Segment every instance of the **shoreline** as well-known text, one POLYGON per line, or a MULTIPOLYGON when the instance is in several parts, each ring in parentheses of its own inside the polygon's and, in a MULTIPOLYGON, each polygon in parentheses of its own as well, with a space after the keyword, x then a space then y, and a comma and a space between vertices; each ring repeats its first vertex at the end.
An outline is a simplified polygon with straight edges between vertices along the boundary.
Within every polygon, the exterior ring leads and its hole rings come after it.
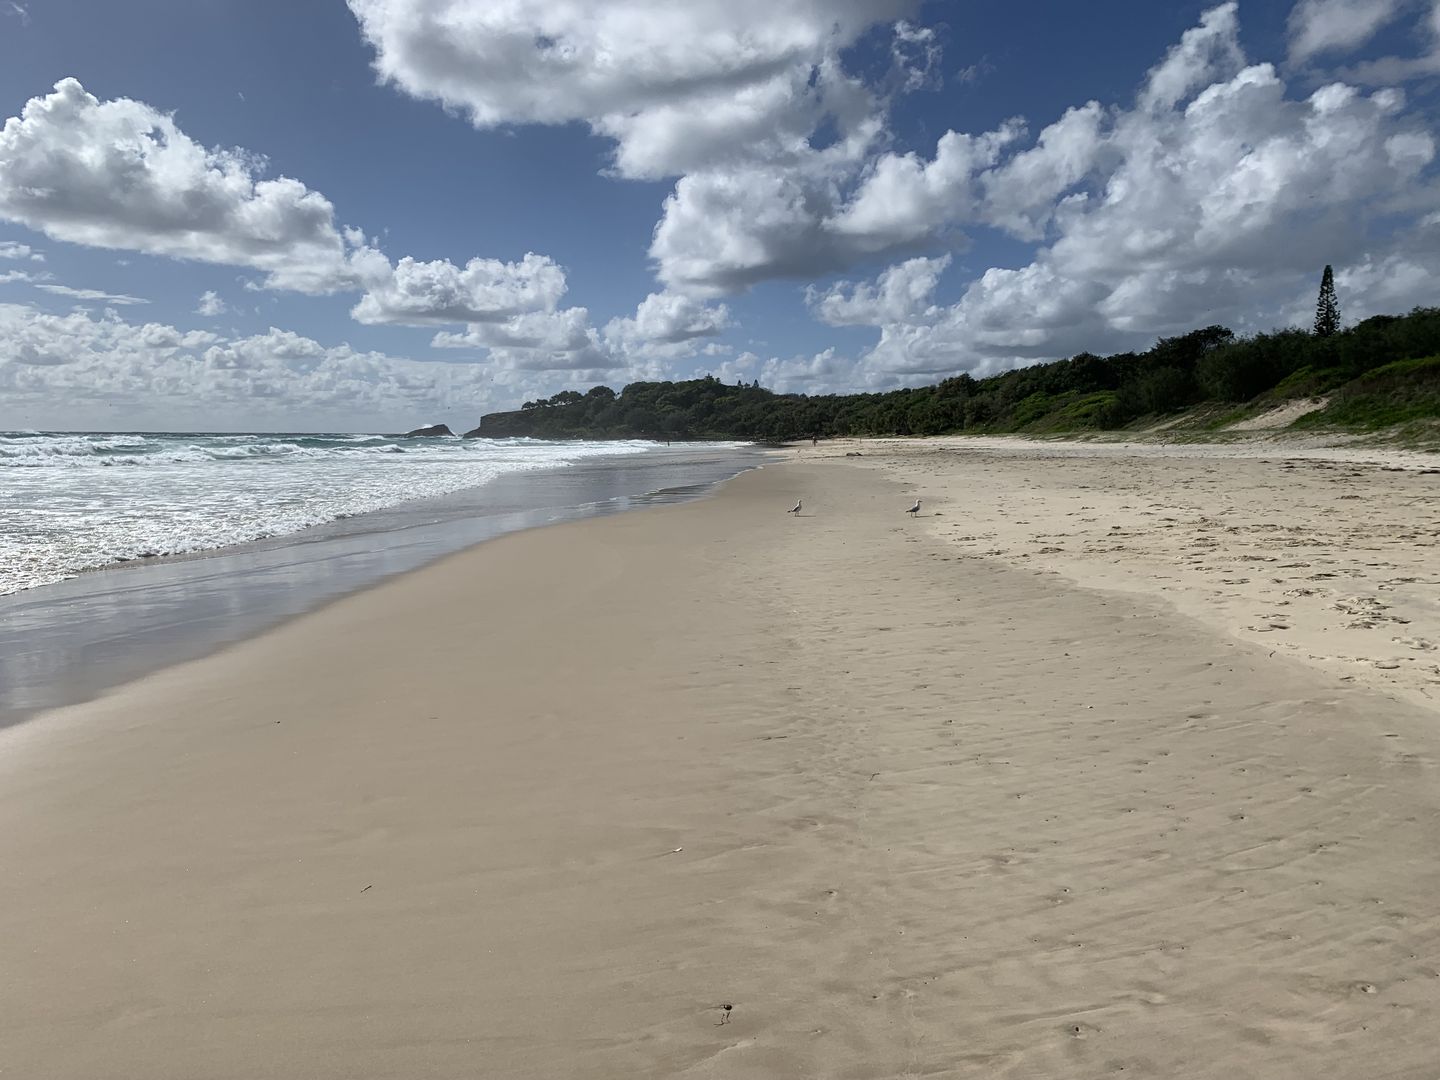
POLYGON ((1096 1075, 1117 1070, 1185 1078, 1407 1075, 1429 1069, 1440 995, 1433 839, 1440 820, 1440 734, 1426 712, 1175 615, 1164 599, 1084 589, 999 558, 969 558, 933 527, 954 521, 963 503, 931 493, 920 521, 900 512, 935 475, 840 460, 791 461, 735 477, 710 498, 509 535, 355 594, 205 659, 180 665, 0 735, 0 861, 17 871, 0 879, 0 1041, 15 1072, 71 1080, 142 1075, 160 1080, 303 1075, 321 1080, 690 1076, 1096 1075))
POLYGON ((728 448, 724 454, 599 457, 575 465, 510 474, 449 496, 416 501, 277 537, 215 549, 99 567, 62 581, 0 596, 0 729, 31 719, 46 710, 87 701, 148 673, 216 652, 353 593, 507 533, 542 527, 555 522, 623 512, 654 503, 704 497, 710 488, 774 456, 739 448, 728 448))
MULTIPOLYGON (((671 465, 680 461, 688 450, 694 459, 703 459, 707 452, 752 453, 765 449, 754 443, 716 441, 712 443, 688 443, 677 452, 668 444, 650 443, 642 454, 630 454, 617 451, 588 454, 567 463, 508 470, 481 481, 433 494, 411 494, 393 502, 358 511, 338 513, 331 517, 280 531, 218 542, 211 545, 129 555, 106 554, 107 561, 77 566, 67 571, 68 576, 48 579, 0 593, 0 601, 95 574, 240 554, 351 535, 355 532, 385 532, 414 525, 383 524, 357 530, 356 525, 435 514, 439 520, 478 508, 476 496, 493 489, 510 487, 528 478, 549 473, 570 472, 635 463, 651 464, 662 452, 671 465)), ((32 432, 41 436, 91 436, 151 438, 193 436, 207 438, 232 437, 211 433, 86 432, 32 432)), ((298 440, 326 440, 349 435, 282 433, 286 439, 298 440)), ((367 439, 402 440, 407 436, 362 436, 367 439)), ((264 433, 240 433, 247 438, 266 438, 264 433)), ((631 444, 633 440, 615 440, 616 446, 631 444)), ((515 443, 533 444, 541 441, 521 439, 515 443)), ((426 442, 415 447, 422 450, 433 444, 426 442)), ((547 445, 564 446, 562 440, 547 445)), ((597 443, 582 443, 592 449, 597 443)))

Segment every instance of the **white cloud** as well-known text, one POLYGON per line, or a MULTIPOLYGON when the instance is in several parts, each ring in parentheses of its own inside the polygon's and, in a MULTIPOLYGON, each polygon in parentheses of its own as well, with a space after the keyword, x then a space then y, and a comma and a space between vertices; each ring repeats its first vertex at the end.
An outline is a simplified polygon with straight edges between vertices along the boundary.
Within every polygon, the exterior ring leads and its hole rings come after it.
POLYGON ((547 257, 530 253, 516 264, 492 259, 472 259, 462 269, 447 261, 419 262, 407 256, 373 284, 351 314, 360 323, 394 323, 419 326, 506 321, 529 311, 553 311, 566 290, 565 271, 547 257))
MULTIPOLYGON (((1319 267, 1333 262, 1350 318, 1434 301, 1427 268, 1440 250, 1440 194, 1428 177, 1438 149, 1434 137, 1396 89, 1366 92, 1339 82, 1321 87, 1304 100, 1290 99, 1272 66, 1244 64, 1229 5, 1214 12, 1154 69, 1131 109, 1070 114, 1036 145, 1049 160, 1037 160, 1021 149, 983 169, 977 182, 951 184, 970 221, 1045 240, 1028 266, 988 269, 948 306, 931 305, 931 278, 901 264, 886 271, 872 284, 844 285, 808 294, 818 318, 834 323, 871 322, 880 328, 879 342, 861 361, 870 374, 940 375, 959 370, 982 372, 1077 352, 1144 348, 1157 337, 1220 321, 1240 330, 1266 330, 1312 305, 1319 267)), ((918 182, 891 187, 889 222, 904 220, 905 193, 924 187, 918 182)), ((917 177, 936 164, 916 162, 906 175, 917 177)))
POLYGON ((915 0, 664 0, 610 0, 601 6, 585 0, 513 0, 504 4, 457 0, 348 0, 363 34, 376 51, 376 72, 411 95, 440 102, 467 115, 478 128, 517 123, 582 123, 617 140, 616 166, 624 176, 655 178, 676 175, 720 162, 803 153, 807 137, 827 114, 845 121, 854 103, 853 86, 838 73, 837 57, 870 27, 900 19, 917 6, 915 0))
POLYGON ((62 241, 259 269, 273 286, 312 292, 332 291, 349 283, 344 242, 336 227, 331 202, 292 178, 262 179, 263 160, 239 150, 206 150, 182 132, 171 117, 145 104, 123 98, 101 103, 74 79, 64 79, 46 96, 33 98, 0 129, 0 216, 62 241))
POLYGON ((950 264, 951 256, 935 258, 918 257, 893 266, 881 273, 873 285, 866 283, 838 282, 823 291, 811 285, 806 291, 807 302, 819 320, 831 326, 872 325, 919 321, 934 313, 933 296, 940 276, 950 264))
POLYGON ((1171 109, 1198 90, 1233 75, 1245 62, 1238 40, 1238 2, 1230 0, 1203 13, 1200 24, 1184 32, 1180 43, 1170 49, 1164 60, 1150 71, 1137 101, 1141 110, 1171 109))
POLYGON ((1283 259, 1322 258, 1313 221, 1327 211, 1341 230, 1330 242, 1357 251, 1356 238, 1381 216, 1379 199, 1392 203, 1419 179, 1435 149, 1423 120, 1403 117, 1403 98, 1386 91, 1367 97, 1343 86, 1322 89, 1309 102, 1290 101, 1270 64, 1248 66, 1239 44, 1238 5, 1226 2, 1210 10, 1150 72, 1128 110, 1091 102, 1067 111, 1031 142, 1018 118, 979 135, 947 131, 929 156, 892 150, 870 156, 716 168, 683 177, 668 200, 650 247, 661 281, 674 290, 705 296, 722 296, 768 279, 829 274, 875 257, 968 246, 967 232, 995 228, 1023 241, 1052 245, 1040 257, 1062 274, 1117 273, 1134 259, 1188 271, 1200 262, 1218 271, 1283 259))
MULTIPOLYGON (((394 264, 358 230, 338 227, 330 200, 293 178, 264 179, 265 159, 238 149, 206 149, 185 134, 171 117, 144 103, 122 98, 103 102, 86 92, 77 80, 65 79, 48 95, 32 99, 0 129, 0 218, 19 222, 56 239, 87 245, 255 269, 267 275, 257 287, 315 293, 362 291, 352 314, 367 324, 441 325, 506 319, 525 310, 552 310, 565 288, 564 270, 548 259, 531 253, 516 264, 477 258, 460 268, 448 261, 421 262, 407 256, 394 264)), ((41 257, 24 245, 6 241, 0 251, 5 258, 41 257)))
POLYGON ((1288 24, 1291 58, 1296 61, 1305 61, 1321 53, 1353 50, 1368 41, 1383 27, 1398 17, 1409 4, 1409 0, 1299 0, 1290 13, 1288 24))
MULTIPOLYGON (((863 260, 938 245, 965 246, 964 228, 997 227, 1027 242, 1044 239, 1069 196, 1113 164, 1111 137, 1115 119, 1098 102, 1070 109, 1026 147, 1026 125, 1018 117, 980 135, 949 131, 940 137, 929 160, 915 152, 860 153, 798 160, 781 169, 767 163, 712 170, 682 177, 667 200, 650 249, 661 279, 672 289, 713 296, 741 290, 767 278, 805 276, 840 271, 863 260)), ((1213 8, 1148 75, 1134 113, 1165 117, 1203 86, 1235 74, 1243 64, 1234 3, 1213 8)))
MULTIPOLYGON (((137 393, 147 389, 142 373, 147 361, 163 360, 180 350, 202 348, 217 339, 207 333, 186 333, 158 324, 137 325, 124 322, 112 312, 98 318, 86 311, 77 310, 65 315, 50 315, 28 305, 0 304, 0 386, 17 387, 17 379, 24 383, 16 368, 65 368, 72 372, 95 369, 97 362, 126 368, 137 393)), ((104 379, 92 387, 84 387, 85 395, 105 393, 104 379)), ((83 380, 56 380, 66 389, 80 389, 83 380)), ((21 389, 36 389, 32 381, 21 389)))
POLYGON ((679 6, 668 0, 618 0, 602 5, 576 0, 520 0, 502 5, 466 0, 349 0, 363 33, 375 49, 378 74, 411 95, 442 102, 483 128, 515 123, 586 123, 596 133, 614 139, 614 171, 622 177, 654 179, 679 176, 650 248, 667 291, 706 296, 741 290, 769 277, 812 274, 842 267, 870 248, 857 238, 829 234, 822 223, 841 201, 841 186, 884 139, 888 95, 930 86, 938 47, 935 31, 903 21, 919 6, 917 0, 696 0, 679 6), (874 89, 844 70, 841 53, 868 32, 882 26, 892 41, 891 70, 874 89))
POLYGON ((212 290, 206 290, 200 297, 194 314, 212 318, 226 313, 229 309, 218 293, 212 290))
POLYGON ((111 311, 98 316, 82 310, 55 316, 24 305, 0 304, 0 397, 12 411, 49 409, 56 415, 116 415, 95 411, 102 408, 156 416, 173 424, 176 417, 202 415, 244 426, 271 415, 281 424, 288 417, 348 426, 357 418, 388 418, 399 425, 411 418, 464 409, 478 417, 494 388, 491 365, 423 362, 354 349, 347 345, 325 346, 309 338, 273 327, 263 334, 228 339, 206 331, 184 331, 165 324, 130 324, 111 311))
MULTIPOLYGON (((872 280, 807 289, 808 303, 822 323, 878 327, 878 344, 861 357, 827 351, 784 359, 726 359, 789 385, 885 387, 906 376, 982 371, 1083 350, 1127 349, 1211 320, 1263 330, 1314 290, 1316 268, 1333 262, 1348 316, 1428 300, 1423 273, 1440 250, 1434 127, 1396 88, 1367 92, 1354 85, 1385 74, 1375 66, 1293 98, 1271 64, 1250 64, 1240 47, 1237 4, 1215 6, 1151 69, 1131 102, 1077 104, 1044 127, 1015 118, 979 134, 951 131, 917 151, 894 145, 885 123, 891 95, 933 84, 934 32, 902 20, 917 8, 910 0, 622 0, 599 6, 583 0, 349 0, 384 77, 411 94, 445 102, 480 126, 580 122, 615 142, 614 172, 624 177, 678 177, 649 247, 662 288, 597 331, 585 307, 564 307, 565 271, 548 257, 394 262, 360 232, 338 228, 329 202, 297 181, 264 181, 262 161, 242 151, 205 150, 146 104, 96 101, 67 80, 0 133, 0 213, 51 236, 259 269, 266 287, 355 292, 357 321, 443 328, 432 343, 453 357, 476 349, 514 386, 607 373, 667 374, 666 361, 703 352, 731 318, 713 299, 777 277, 809 278, 895 262, 872 280), (970 284, 937 299, 951 255, 991 229, 1031 249, 1012 266, 966 269, 970 284), (842 51, 874 26, 885 26, 892 70, 863 82, 842 66, 842 51)), ((1364 19, 1335 0, 1304 0, 1291 22, 1292 54, 1315 57, 1365 39, 1364 19)), ((1406 78, 1427 56, 1390 64, 1406 78)), ((1429 49, 1432 21, 1419 27, 1429 49)))
POLYGON ((26 271, 17 270, 0 271, 0 284, 21 283, 28 283, 41 280, 49 275, 36 275, 26 271))
POLYGON ((823 272, 837 261, 819 224, 829 204, 826 191, 809 186, 805 178, 756 167, 683 176, 665 202, 662 219, 656 228, 649 254, 657 261, 659 278, 669 289, 707 297, 744 290, 759 282, 776 276, 807 276, 823 272))
POLYGON ((464 332, 438 332, 431 343, 439 349, 483 349, 501 370, 537 372, 564 371, 652 378, 666 377, 667 373, 657 362, 696 355, 701 339, 720 333, 731 324, 726 306, 708 306, 694 299, 670 293, 656 293, 641 301, 634 318, 613 318, 601 333, 591 325, 588 309, 581 307, 523 312, 501 321, 471 323, 464 332))
POLYGON ((828 232, 845 240, 853 253, 844 261, 848 262, 862 254, 883 252, 930 241, 947 223, 975 219, 982 201, 981 174, 998 163, 1004 150, 1024 136, 1023 123, 1011 120, 996 130, 976 136, 949 131, 938 140, 934 158, 927 163, 917 153, 885 153, 870 164, 851 200, 820 225, 828 232))
POLYGON ((1358 64, 1344 71, 1345 78, 1367 85, 1389 85, 1440 74, 1440 0, 1433 0, 1430 9, 1415 27, 1414 36, 1423 51, 1411 57, 1388 56, 1358 64))
POLYGON ((121 294, 113 294, 100 290, 75 288, 59 284, 37 284, 35 288, 54 294, 85 301, 102 301, 109 304, 122 305, 135 305, 150 303, 147 299, 121 294))
POLYGON ((28 245, 13 241, 0 241, 0 259, 13 260, 27 260, 41 262, 45 261, 43 254, 34 250, 28 245))
POLYGON ((726 305, 709 306, 696 299, 671 292, 649 294, 638 306, 634 318, 613 318, 605 328, 604 337, 607 345, 628 356, 677 358, 694 355, 700 347, 698 339, 718 335, 731 325, 730 314, 726 305))
MULTIPOLYGON (((1420 304, 1434 305, 1434 262, 1415 253, 1396 253, 1385 255, 1369 255, 1336 271, 1336 288, 1343 298, 1342 311, 1346 322, 1354 322, 1374 314, 1404 312, 1420 304)), ((1296 301, 1296 323, 1302 325, 1314 309, 1314 290, 1301 289, 1296 301)))
POLYGON ((722 382, 748 382, 755 380, 765 387, 783 393, 824 394, 838 392, 879 391, 894 389, 906 382, 902 376, 866 365, 832 347, 814 354, 762 359, 753 352, 746 352, 722 364, 714 373, 722 382))
POLYGON ((588 309, 577 307, 553 311, 531 311, 503 321, 471 324, 464 333, 440 332, 433 337, 432 347, 444 349, 487 349, 488 358, 504 369, 532 371, 608 371, 620 365, 604 348, 595 329, 590 327, 588 309))
POLYGON ((1000 167, 987 170, 982 179, 984 195, 981 217, 986 222, 1024 240, 1041 240, 1051 223, 1060 198, 1087 178, 1102 162, 1107 149, 1103 133, 1106 116, 1099 103, 1092 101, 1081 107, 1067 110, 1060 120, 1042 130, 1033 148, 1016 153, 1000 167))
POLYGON ((938 35, 934 28, 919 26, 903 20, 895 24, 892 45, 892 58, 895 69, 902 82, 902 89, 906 92, 937 88, 940 81, 938 72, 941 55, 938 35))

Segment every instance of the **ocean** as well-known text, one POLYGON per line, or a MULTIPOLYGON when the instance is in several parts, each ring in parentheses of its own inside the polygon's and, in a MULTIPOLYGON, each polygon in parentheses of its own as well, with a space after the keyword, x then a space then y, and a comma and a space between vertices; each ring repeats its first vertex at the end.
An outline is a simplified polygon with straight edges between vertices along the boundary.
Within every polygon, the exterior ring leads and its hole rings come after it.
POLYGON ((151 670, 205 654, 350 592, 506 532, 703 495, 715 484, 764 461, 761 450, 738 443, 556 442, 330 434, 78 433, 0 432, 0 727, 47 708, 80 701, 151 670))
POLYGON ((598 456, 639 455, 655 449, 651 443, 548 443, 525 440, 406 439, 379 435, 314 434, 94 433, 0 432, 0 595, 56 582, 85 571, 142 558, 204 551, 293 533, 322 524, 479 486, 507 474, 567 466, 598 456))

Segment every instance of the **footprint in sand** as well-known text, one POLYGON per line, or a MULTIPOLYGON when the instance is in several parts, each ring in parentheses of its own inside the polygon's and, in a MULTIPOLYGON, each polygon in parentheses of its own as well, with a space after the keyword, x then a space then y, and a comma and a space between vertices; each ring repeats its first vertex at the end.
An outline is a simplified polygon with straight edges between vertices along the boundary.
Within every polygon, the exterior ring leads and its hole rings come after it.
POLYGON ((1412 637, 1394 637, 1391 641, 1416 651, 1430 652, 1437 650, 1437 644, 1424 638, 1412 637))

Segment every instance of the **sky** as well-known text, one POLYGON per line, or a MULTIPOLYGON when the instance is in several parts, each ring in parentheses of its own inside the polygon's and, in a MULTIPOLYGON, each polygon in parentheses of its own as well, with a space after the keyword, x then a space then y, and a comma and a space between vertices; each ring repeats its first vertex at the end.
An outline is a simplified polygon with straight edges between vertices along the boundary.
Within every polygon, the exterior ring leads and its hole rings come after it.
POLYGON ((1220 4, 1145 0, 564 0, 0 0, 0 429, 394 431, 436 422, 468 429, 484 414, 567 389, 708 374, 803 393, 893 389, 1067 356, 1148 348, 1156 339, 1218 322, 1242 333, 1310 323, 1322 267, 1332 263, 1345 321, 1433 304, 1440 226, 1435 124, 1440 101, 1440 0, 1242 0, 1220 4))

